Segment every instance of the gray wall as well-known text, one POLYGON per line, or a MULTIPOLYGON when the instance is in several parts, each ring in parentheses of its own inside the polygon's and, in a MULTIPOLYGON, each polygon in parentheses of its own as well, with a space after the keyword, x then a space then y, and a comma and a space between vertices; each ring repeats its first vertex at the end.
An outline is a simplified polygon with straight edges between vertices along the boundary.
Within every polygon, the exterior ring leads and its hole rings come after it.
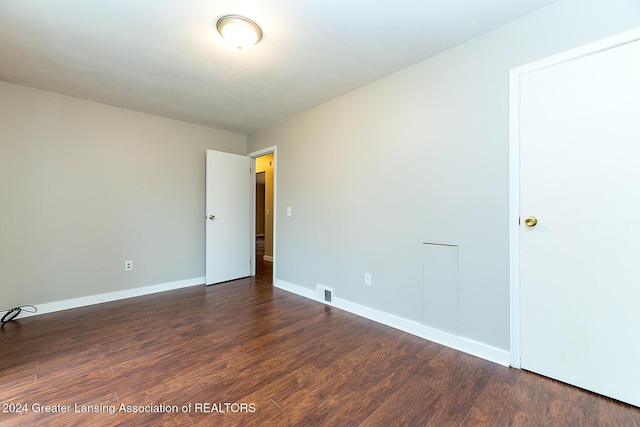
POLYGON ((204 276, 204 237, 205 153, 208 148, 246 155, 246 136, 144 114, 11 84, 0 81, 0 309, 26 304, 36 304, 200 277, 204 276), (124 260, 134 260, 134 271, 124 273, 124 260))
POLYGON ((459 244, 459 335, 503 349, 509 349, 508 178, 508 75, 509 69, 640 25, 640 3, 636 0, 565 0, 374 83, 301 114, 277 126, 249 136, 249 152, 273 145, 278 145, 277 279, 312 289, 319 283, 335 288, 337 297, 419 322, 422 318, 422 242, 459 244), (364 272, 372 273, 373 287, 363 286, 364 272), (293 208, 293 217, 286 217, 286 206, 293 208))

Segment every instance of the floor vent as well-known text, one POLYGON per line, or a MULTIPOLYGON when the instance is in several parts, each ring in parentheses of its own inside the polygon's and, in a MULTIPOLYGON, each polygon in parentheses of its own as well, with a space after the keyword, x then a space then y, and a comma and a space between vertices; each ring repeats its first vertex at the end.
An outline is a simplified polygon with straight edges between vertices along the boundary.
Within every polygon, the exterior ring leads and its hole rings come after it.
POLYGON ((326 286, 321 285, 317 285, 316 289, 317 291, 317 296, 320 301, 331 303, 333 299, 333 289, 326 286))

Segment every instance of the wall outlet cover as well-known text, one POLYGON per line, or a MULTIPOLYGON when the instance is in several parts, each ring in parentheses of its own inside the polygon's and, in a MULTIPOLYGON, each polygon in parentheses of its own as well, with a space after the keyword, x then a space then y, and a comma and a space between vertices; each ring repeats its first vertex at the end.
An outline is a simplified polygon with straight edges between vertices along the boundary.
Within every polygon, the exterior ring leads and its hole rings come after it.
POLYGON ((364 285, 367 286, 372 286, 372 281, 371 274, 369 273, 365 273, 364 276, 364 285))

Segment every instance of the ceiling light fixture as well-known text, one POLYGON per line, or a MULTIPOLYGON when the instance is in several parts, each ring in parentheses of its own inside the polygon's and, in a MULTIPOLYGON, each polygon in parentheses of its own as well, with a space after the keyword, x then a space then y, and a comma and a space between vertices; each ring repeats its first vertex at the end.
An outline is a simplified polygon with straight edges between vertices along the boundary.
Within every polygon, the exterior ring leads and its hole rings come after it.
POLYGON ((240 49, 247 49, 252 47, 260 41, 262 37, 262 32, 259 26, 253 21, 244 17, 236 15, 228 15, 220 18, 217 22, 217 30, 228 43, 240 49))

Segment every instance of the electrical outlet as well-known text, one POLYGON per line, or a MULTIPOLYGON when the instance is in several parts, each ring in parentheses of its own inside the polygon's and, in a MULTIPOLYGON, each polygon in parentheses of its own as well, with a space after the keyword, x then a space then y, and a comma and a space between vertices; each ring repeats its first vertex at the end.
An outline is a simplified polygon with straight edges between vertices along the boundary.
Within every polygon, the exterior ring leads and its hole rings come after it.
POLYGON ((364 285, 367 286, 372 286, 372 281, 371 274, 369 273, 365 273, 364 276, 364 285))
POLYGON ((133 270, 133 261, 125 261, 125 266, 124 270, 126 271, 130 271, 133 270))

